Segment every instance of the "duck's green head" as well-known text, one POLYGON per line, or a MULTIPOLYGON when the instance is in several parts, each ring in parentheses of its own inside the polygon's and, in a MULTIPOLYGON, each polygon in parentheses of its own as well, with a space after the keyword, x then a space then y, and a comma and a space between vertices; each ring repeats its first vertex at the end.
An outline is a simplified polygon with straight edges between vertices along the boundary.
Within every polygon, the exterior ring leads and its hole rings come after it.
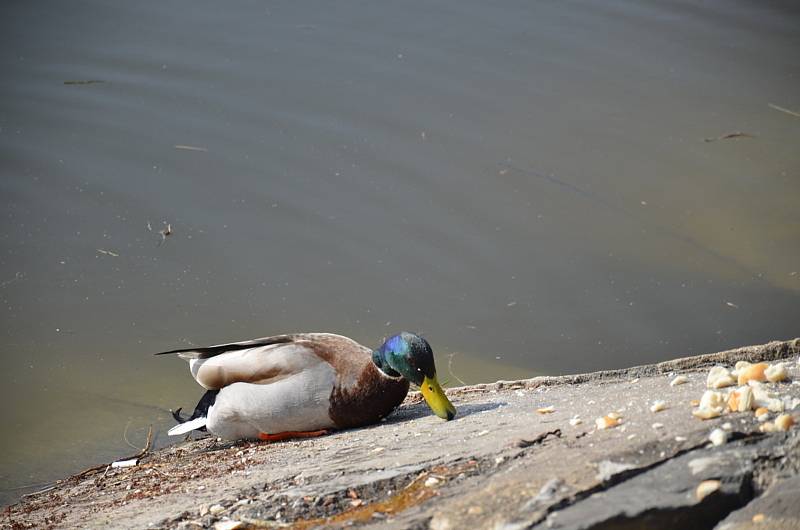
POLYGON ((386 374, 392 376, 402 376, 420 388, 422 394, 432 411, 438 416, 444 419, 451 420, 456 415, 456 410, 444 393, 437 379, 433 353, 427 341, 421 337, 412 333, 402 332, 387 339, 379 349, 373 352, 373 362, 386 374))

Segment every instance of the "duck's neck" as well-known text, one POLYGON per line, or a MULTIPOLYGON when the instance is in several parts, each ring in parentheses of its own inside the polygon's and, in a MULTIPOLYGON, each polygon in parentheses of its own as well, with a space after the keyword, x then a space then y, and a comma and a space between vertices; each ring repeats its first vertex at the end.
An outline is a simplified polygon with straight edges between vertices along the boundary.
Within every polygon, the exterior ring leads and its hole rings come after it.
POLYGON ((398 377, 402 375, 391 367, 386 359, 385 353, 380 349, 378 350, 374 350, 372 354, 372 359, 373 363, 377 366, 380 371, 387 375, 391 377, 398 377))

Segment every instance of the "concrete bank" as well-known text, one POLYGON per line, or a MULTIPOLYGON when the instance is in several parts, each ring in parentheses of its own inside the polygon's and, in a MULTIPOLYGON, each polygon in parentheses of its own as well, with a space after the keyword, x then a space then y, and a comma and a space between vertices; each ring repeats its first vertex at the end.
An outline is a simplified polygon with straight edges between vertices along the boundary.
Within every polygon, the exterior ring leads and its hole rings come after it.
MULTIPOLYGON (((447 392, 458 409, 458 419, 447 423, 431 415, 417 395, 411 395, 400 409, 379 425, 308 440, 273 443, 222 443, 210 438, 184 442, 145 455, 136 466, 111 469, 107 465, 59 482, 2 511, 2 528, 267 528, 362 527, 434 529, 487 528, 507 530, 527 528, 597 529, 606 528, 800 528, 800 426, 765 434, 753 412, 727 413, 707 421, 694 418, 691 402, 703 396, 709 367, 720 364, 732 369, 737 361, 786 362, 789 380, 766 386, 787 405, 800 396, 800 338, 628 369, 462 387, 447 392), (613 413, 620 423, 612 428, 598 430, 595 420, 613 413), (714 446, 709 441, 709 433, 719 426, 728 442, 714 446), (676 375, 686 375, 686 384, 670 385, 676 375), (664 409, 653 413, 651 407, 656 400, 664 401, 664 409)), ((800 407, 790 412, 799 421, 800 407)))

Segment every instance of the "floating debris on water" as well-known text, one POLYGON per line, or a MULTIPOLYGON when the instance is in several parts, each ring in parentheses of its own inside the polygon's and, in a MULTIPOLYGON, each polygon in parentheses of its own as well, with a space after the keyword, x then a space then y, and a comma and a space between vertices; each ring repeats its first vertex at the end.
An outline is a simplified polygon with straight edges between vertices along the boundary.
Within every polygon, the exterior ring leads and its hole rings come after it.
POLYGON ((203 147, 188 145, 183 145, 180 144, 172 146, 176 149, 203 152, 207 152, 208 150, 207 148, 203 147))
POLYGON ((796 112, 780 106, 770 103, 768 103, 768 106, 773 109, 793 116, 796 117, 800 118, 800 113, 796 112))
POLYGON ((67 80, 63 81, 63 85, 87 85, 107 83, 103 80, 89 79, 91 80, 67 80))
POLYGON ((171 225, 171 223, 165 223, 165 227, 161 230, 160 229, 159 233, 161 236, 161 241, 159 242, 159 246, 164 243, 169 236, 172 235, 173 231, 171 225))
MULTIPOLYGON (((728 133, 715 137, 707 137, 702 140, 706 143, 721 140, 740 138, 754 138, 755 136, 751 134, 739 131, 736 131, 728 133)), ((727 302, 729 306, 732 303, 727 302)))

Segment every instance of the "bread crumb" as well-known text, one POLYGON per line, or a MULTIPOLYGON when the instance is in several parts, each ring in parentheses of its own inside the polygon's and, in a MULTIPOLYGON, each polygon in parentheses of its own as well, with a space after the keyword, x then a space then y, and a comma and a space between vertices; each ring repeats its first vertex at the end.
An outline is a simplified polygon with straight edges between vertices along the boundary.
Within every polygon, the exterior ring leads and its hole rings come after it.
POLYGON ((720 480, 705 480, 698 485, 696 489, 696 497, 698 501, 700 501, 720 488, 721 484, 720 480))
POLYGON ((676 386, 682 384, 688 383, 689 381, 688 377, 684 375, 678 375, 670 382, 670 386, 676 386))

